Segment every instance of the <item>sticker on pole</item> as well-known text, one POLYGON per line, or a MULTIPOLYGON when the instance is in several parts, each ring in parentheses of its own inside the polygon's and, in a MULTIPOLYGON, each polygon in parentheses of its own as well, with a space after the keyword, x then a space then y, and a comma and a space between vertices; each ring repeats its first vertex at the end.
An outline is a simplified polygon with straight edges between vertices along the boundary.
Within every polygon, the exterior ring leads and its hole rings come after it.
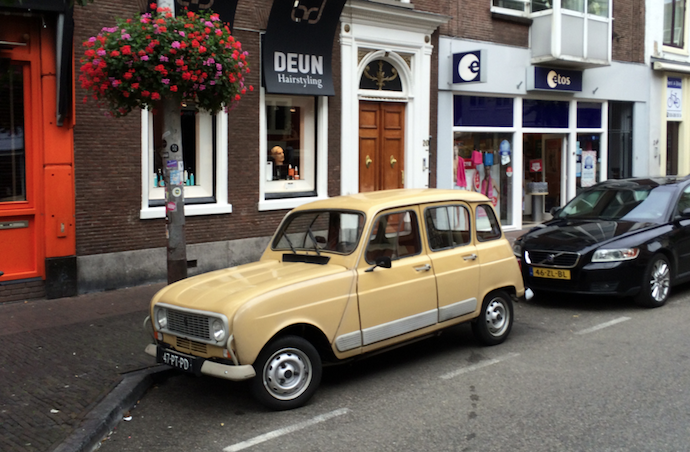
POLYGON ((181 187, 174 187, 172 191, 173 196, 176 197, 176 198, 181 196, 182 192, 182 191, 181 187))
POLYGON ((166 203, 166 210, 170 212, 174 212, 177 210, 176 207, 176 202, 170 202, 166 203))

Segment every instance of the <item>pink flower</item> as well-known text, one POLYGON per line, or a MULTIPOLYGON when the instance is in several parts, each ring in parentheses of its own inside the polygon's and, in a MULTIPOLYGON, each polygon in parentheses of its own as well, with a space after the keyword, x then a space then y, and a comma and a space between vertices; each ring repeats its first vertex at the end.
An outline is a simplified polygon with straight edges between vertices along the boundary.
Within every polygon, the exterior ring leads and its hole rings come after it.
POLYGON ((177 49, 181 48, 179 47, 181 46, 179 41, 174 41, 171 45, 173 48, 177 49))

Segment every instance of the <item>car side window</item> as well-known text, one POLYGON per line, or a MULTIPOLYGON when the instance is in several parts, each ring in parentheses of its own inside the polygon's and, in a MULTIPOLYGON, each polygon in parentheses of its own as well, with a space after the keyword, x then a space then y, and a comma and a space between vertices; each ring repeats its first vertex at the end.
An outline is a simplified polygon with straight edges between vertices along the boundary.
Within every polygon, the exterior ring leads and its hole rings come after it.
POLYGON ((680 197, 677 208, 676 214, 679 215, 686 209, 690 208, 690 186, 683 191, 683 192, 680 197))
POLYGON ((476 223, 477 239, 482 242, 492 240, 501 239, 501 230, 493 210, 490 206, 482 204, 477 206, 476 211, 476 223))
POLYGON ((458 246, 467 245, 470 241, 470 219, 469 210, 463 206, 456 205, 452 206, 428 207, 425 212, 425 219, 428 236, 428 242, 431 250, 436 251, 453 248, 458 246))
POLYGON ((421 244, 417 216, 414 211, 405 211, 379 215, 375 221, 369 239, 365 255, 367 263, 374 264, 377 258, 383 256, 389 256, 391 260, 395 260, 421 253, 421 244))

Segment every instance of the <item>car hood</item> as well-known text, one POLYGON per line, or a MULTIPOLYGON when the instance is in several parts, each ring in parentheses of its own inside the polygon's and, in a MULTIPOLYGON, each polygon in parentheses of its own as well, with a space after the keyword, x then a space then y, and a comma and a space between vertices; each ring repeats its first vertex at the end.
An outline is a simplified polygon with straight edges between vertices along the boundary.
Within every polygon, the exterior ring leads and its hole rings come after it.
POLYGON ((521 237, 522 247, 529 249, 553 250, 578 252, 626 236, 657 226, 655 223, 607 220, 589 221, 583 220, 569 220, 553 220, 538 226, 521 237))
POLYGON ((269 292, 278 290, 287 286, 323 277, 347 270, 343 266, 330 264, 324 265, 296 262, 283 262, 276 260, 263 260, 261 261, 206 273, 179 281, 159 291, 154 298, 153 303, 166 303, 185 308, 221 313, 229 317, 245 302, 269 292))

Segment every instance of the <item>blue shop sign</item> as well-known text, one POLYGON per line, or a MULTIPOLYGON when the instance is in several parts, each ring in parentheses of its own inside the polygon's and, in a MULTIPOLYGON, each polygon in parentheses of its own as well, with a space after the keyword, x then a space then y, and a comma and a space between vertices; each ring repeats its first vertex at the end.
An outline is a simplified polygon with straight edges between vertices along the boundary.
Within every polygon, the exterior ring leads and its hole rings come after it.
POLYGON ((559 91, 564 92, 582 92, 582 85, 583 71, 569 70, 559 68, 537 67, 528 68, 527 81, 527 90, 559 91))
POLYGON ((457 53, 453 54, 453 62, 452 66, 453 70, 452 79, 453 84, 461 83, 480 82, 486 82, 486 59, 484 50, 478 50, 476 51, 457 53))

